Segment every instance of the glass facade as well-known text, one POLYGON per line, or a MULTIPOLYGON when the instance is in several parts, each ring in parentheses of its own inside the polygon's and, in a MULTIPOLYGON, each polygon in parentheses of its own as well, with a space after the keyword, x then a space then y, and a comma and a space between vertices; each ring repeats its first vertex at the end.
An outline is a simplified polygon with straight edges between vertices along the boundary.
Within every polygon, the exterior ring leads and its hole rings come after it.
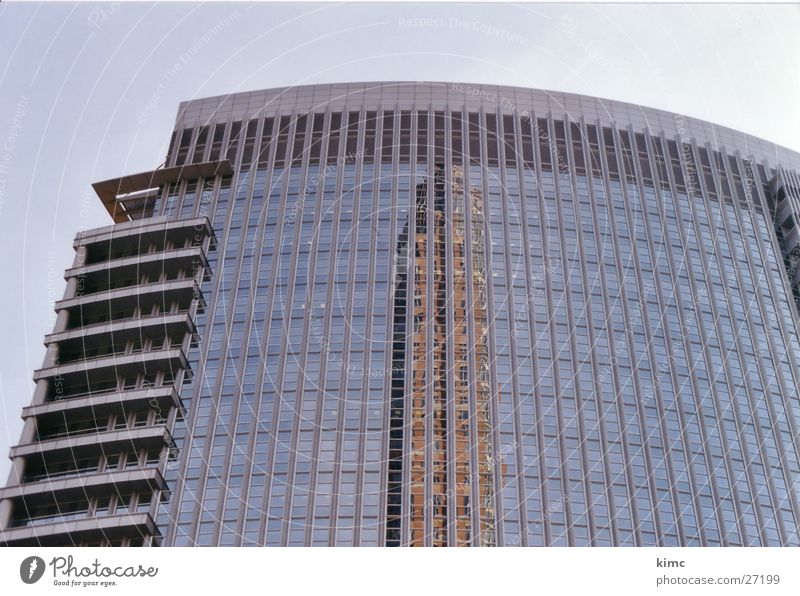
POLYGON ((166 181, 142 208, 140 218, 208 218, 215 235, 201 289, 207 307, 195 315, 197 345, 186 356, 193 374, 179 387, 186 414, 175 423, 176 463, 164 470, 169 491, 154 517, 166 545, 185 546, 558 546, 799 545, 800 328, 787 256, 792 249, 774 222, 780 207, 776 178, 793 194, 800 156, 762 141, 682 117, 614 102, 521 89, 421 83, 374 83, 244 93, 182 103, 166 166, 230 162, 231 171, 166 181))

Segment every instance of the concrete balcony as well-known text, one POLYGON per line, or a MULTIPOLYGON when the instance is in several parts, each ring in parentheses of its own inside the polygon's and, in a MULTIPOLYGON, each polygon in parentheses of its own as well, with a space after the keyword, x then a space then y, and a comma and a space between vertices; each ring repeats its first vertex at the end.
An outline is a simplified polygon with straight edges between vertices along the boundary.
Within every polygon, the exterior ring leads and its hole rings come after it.
POLYGON ((171 313, 167 312, 148 316, 105 322, 79 327, 56 333, 52 333, 45 336, 45 345, 56 343, 93 338, 104 335, 111 335, 115 337, 138 336, 142 331, 141 335, 149 335, 149 331, 162 331, 169 334, 182 329, 193 334, 195 330, 191 312, 185 312, 171 313))
POLYGON ((107 451, 125 448, 136 450, 146 447, 158 447, 171 442, 171 435, 165 424, 154 425, 91 433, 75 436, 62 437, 18 445, 10 448, 10 458, 25 457, 37 454, 56 456, 61 452, 69 452, 76 458, 88 453, 93 453, 99 450, 107 451))
POLYGON ((93 244, 108 242, 115 242, 130 237, 138 246, 147 245, 152 241, 169 240, 176 241, 188 237, 214 235, 209 220, 204 217, 200 217, 185 219, 170 219, 162 216, 148 219, 131 221, 93 229, 78 233, 75 238, 73 245, 75 249, 93 244))
POLYGON ((202 300, 202 293, 199 285, 195 279, 191 277, 143 285, 138 285, 68 298, 60 300, 55 303, 55 311, 77 307, 84 307, 95 304, 99 305, 103 304, 107 306, 111 303, 118 301, 131 300, 136 301, 147 295, 157 296, 160 294, 164 297, 177 298, 185 294, 202 300))
POLYGON ((22 411, 22 418, 53 416, 74 416, 84 409, 89 410, 96 416, 102 416, 147 405, 154 407, 158 407, 165 413, 169 407, 183 408, 177 391, 173 385, 168 386, 156 387, 123 391, 122 390, 70 398, 68 397, 55 401, 25 407, 22 411))
POLYGON ((111 369, 120 375, 133 371, 137 371, 147 365, 153 365, 153 369, 170 370, 189 369, 188 362, 181 346, 172 348, 126 354, 117 354, 98 357, 35 370, 33 377, 34 381, 83 373, 99 373, 106 369, 111 369))
POLYGON ((53 479, 44 479, 0 489, 0 499, 24 499, 29 505, 35 502, 36 497, 47 497, 56 494, 59 499, 66 499, 84 496, 92 496, 107 492, 110 486, 114 491, 137 490, 160 490, 164 488, 165 482, 159 467, 155 466, 150 468, 138 468, 126 470, 115 470, 99 473, 95 473, 63 475, 53 479))
POLYGON ((0 543, 9 546, 38 546, 46 544, 48 546, 70 546, 79 541, 101 538, 112 539, 125 536, 159 536, 158 531, 154 521, 148 512, 101 517, 89 517, 55 522, 47 524, 18 527, 0 531, 0 543))
POLYGON ((65 269, 64 278, 83 276, 100 273, 106 271, 110 273, 120 269, 131 268, 136 269, 160 264, 178 267, 183 266, 186 271, 196 268, 206 268, 208 264, 204 250, 199 246, 182 248, 159 252, 142 254, 121 258, 108 260, 86 265, 65 269))

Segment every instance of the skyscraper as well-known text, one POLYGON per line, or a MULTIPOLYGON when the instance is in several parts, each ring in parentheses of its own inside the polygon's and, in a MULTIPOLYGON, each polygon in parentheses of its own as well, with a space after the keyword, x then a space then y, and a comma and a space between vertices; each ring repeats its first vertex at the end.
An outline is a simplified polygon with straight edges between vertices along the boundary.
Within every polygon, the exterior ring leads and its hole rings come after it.
POLYGON ((614 101, 529 89, 442 83, 356 83, 283 88, 182 102, 164 166, 93 185, 115 224, 78 234, 64 298, 56 303, 57 320, 29 407, 7 486, 0 491, 0 541, 10 545, 690 545, 800 545, 799 364, 800 153, 696 119, 614 101))

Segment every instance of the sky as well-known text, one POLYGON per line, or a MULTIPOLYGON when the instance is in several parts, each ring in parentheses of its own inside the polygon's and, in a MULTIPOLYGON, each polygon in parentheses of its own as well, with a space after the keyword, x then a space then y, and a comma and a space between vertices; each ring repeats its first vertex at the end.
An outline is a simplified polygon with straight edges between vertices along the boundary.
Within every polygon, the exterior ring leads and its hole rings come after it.
POLYGON ((92 182, 152 169, 163 161, 179 101, 270 87, 367 80, 447 81, 511 85, 579 93, 655 107, 715 122, 800 150, 800 7, 788 5, 673 5, 291 4, 14 4, 0 4, 0 249, 3 286, 0 300, 0 486, 8 474, 7 446, 17 443, 22 426, 19 410, 30 402, 33 390, 32 371, 41 366, 44 353, 42 341, 54 324, 53 302, 64 293, 63 270, 73 263, 72 240, 78 231, 111 223, 90 187, 92 182))

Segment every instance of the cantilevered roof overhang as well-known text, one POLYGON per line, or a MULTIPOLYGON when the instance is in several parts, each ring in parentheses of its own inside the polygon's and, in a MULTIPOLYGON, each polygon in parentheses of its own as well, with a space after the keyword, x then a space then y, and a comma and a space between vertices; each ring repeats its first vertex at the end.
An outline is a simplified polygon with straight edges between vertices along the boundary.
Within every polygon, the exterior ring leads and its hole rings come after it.
POLYGON ((167 183, 175 182, 179 180, 195 180, 201 178, 212 178, 218 175, 229 175, 234 172, 229 160, 217 160, 158 169, 94 183, 93 188, 115 223, 120 223, 141 217, 141 211, 145 204, 146 199, 154 195, 145 192, 157 189, 167 183))

